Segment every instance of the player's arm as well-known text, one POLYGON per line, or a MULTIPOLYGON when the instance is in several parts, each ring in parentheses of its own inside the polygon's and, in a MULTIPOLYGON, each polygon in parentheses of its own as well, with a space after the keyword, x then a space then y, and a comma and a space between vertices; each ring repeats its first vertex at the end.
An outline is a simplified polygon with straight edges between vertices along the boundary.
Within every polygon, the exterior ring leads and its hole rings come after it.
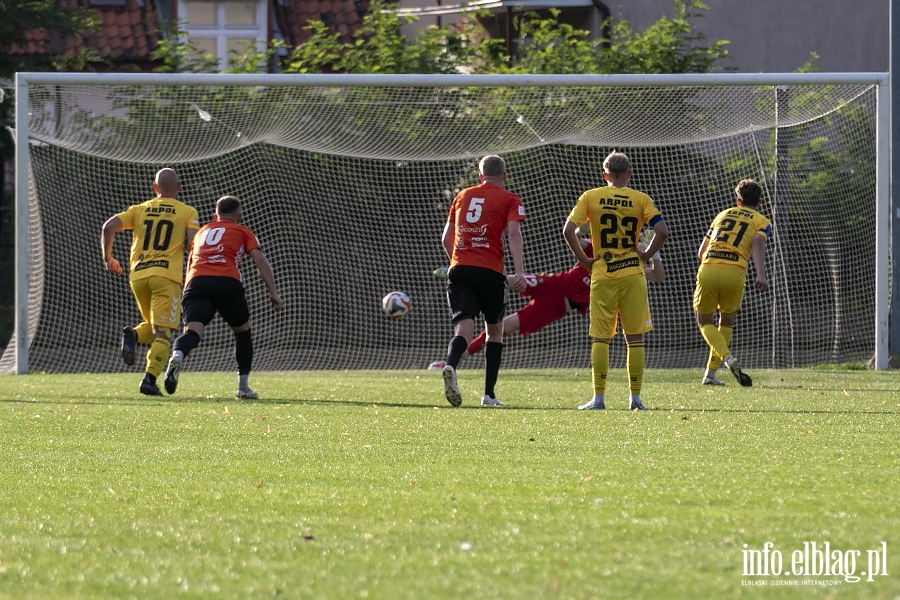
POLYGON ((198 228, 192 228, 188 227, 186 231, 185 249, 189 252, 191 251, 194 238, 198 232, 198 228))
POLYGON ((648 246, 642 251, 638 246, 635 250, 639 257, 644 262, 649 261, 661 248, 668 236, 668 230, 665 222, 659 214, 652 219, 650 223, 654 231, 654 235, 648 246))
POLYGON ((116 233, 124 230, 124 225, 118 216, 113 216, 104 223, 102 231, 102 248, 104 260, 107 272, 117 275, 121 275, 123 271, 121 266, 118 260, 112 257, 112 249, 116 233))
POLYGON ((452 221, 448 221, 445 225, 442 236, 442 244, 448 259, 452 259, 452 254, 454 242, 454 229, 452 221))
POLYGON ((269 293, 273 309, 277 311, 281 309, 283 302, 278 293, 277 293, 274 274, 270 264, 262 250, 259 248, 255 248, 249 251, 249 254, 266 285, 269 293))
POLYGON ((710 238, 705 236, 697 252, 697 256, 698 260, 702 262, 704 256, 709 246, 710 242, 710 238))
POLYGON ((760 234, 756 234, 753 239, 751 253, 756 273, 755 286, 761 291, 767 291, 768 285, 766 276, 765 255, 765 250, 766 238, 760 234))
POLYGON ((570 249, 578 261, 590 273, 593 264, 598 259, 588 257, 583 248, 576 231, 578 226, 573 222, 567 219, 563 228, 563 235, 570 249))
POLYGON ((524 261, 523 257, 524 245, 521 229, 521 221, 509 221, 507 227, 507 242, 513 261, 515 273, 515 282, 511 287, 514 291, 521 292, 526 288, 526 280, 524 270, 524 261))

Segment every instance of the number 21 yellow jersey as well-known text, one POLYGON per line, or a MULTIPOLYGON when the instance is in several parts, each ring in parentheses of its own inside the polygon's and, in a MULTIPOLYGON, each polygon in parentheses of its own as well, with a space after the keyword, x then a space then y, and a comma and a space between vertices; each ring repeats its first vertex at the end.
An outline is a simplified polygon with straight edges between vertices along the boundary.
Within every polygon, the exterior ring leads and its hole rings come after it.
POLYGON ((771 221, 751 207, 734 206, 719 213, 713 221, 705 237, 710 241, 703 257, 702 264, 718 264, 735 266, 746 270, 755 235, 760 233, 767 241, 771 234, 771 221))

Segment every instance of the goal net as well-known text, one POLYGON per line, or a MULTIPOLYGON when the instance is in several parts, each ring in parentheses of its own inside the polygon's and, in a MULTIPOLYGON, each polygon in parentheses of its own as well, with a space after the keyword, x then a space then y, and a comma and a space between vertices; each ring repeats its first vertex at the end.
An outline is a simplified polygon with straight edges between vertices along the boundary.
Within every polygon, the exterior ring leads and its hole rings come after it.
MULTIPOLYGON (((537 273, 565 271, 576 263, 560 234, 567 215, 582 191, 602 185, 601 162, 612 149, 627 152, 635 170, 630 186, 649 194, 663 214, 671 234, 661 252, 666 281, 648 285, 654 328, 645 338, 649 368, 698 368, 706 362, 707 348, 696 327, 691 306, 698 248, 714 215, 733 204, 735 183, 754 177, 765 189, 761 211, 774 222, 774 235, 767 245, 768 293, 754 290, 752 265, 731 348, 748 368, 787 367, 869 360, 876 348, 876 89, 873 83, 819 85, 813 83, 729 85, 690 83, 639 85, 622 76, 580 85, 572 77, 552 86, 532 77, 517 85, 466 85, 463 75, 448 83, 422 77, 419 84, 356 85, 352 77, 322 76, 312 81, 290 76, 235 78, 221 86, 222 76, 105 79, 94 74, 96 83, 29 84, 28 369, 49 372, 113 372, 125 370, 119 351, 122 327, 141 321, 126 279, 105 273, 100 252, 101 225, 109 216, 153 196, 150 184, 158 168, 174 167, 184 181, 180 199, 198 209, 202 223, 212 220, 216 198, 230 193, 245 202, 245 223, 255 231, 275 271, 285 308, 276 314, 269 307, 265 287, 249 260, 242 265, 252 313, 256 370, 357 369, 421 369, 444 357, 452 330, 443 283, 432 272, 448 263, 439 240, 452 198, 460 189, 477 183, 477 162, 485 154, 500 154, 508 161, 508 188, 522 196, 527 215, 523 228, 526 270, 537 273), (382 295, 397 289, 412 299, 411 314, 394 322, 380 313, 382 295)), ((530 337, 507 337, 504 368, 589 367, 588 317, 572 313, 530 337)), ((234 370, 231 330, 216 319, 185 367, 191 370, 234 370)), ((118 234, 113 254, 126 266, 131 233, 118 234)), ((15 371, 15 335, 0 363, 3 372, 15 371)), ((612 346, 612 366, 624 366, 624 344, 620 335, 612 346)), ((460 368, 481 367, 483 356, 466 357, 460 368)), ((509 293, 508 313, 528 300, 509 293)))

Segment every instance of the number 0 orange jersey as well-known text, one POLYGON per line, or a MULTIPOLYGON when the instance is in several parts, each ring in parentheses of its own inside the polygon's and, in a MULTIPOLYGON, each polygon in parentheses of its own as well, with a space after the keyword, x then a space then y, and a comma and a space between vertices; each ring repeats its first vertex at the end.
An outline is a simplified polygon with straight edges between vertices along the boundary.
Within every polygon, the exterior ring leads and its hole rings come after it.
POLYGON ((117 215, 126 230, 133 229, 130 262, 130 280, 134 281, 152 276, 161 276, 181 284, 184 272, 184 254, 187 229, 195 229, 199 227, 198 214, 195 209, 175 199, 160 197, 130 207, 117 215))
POLYGON ((458 193, 452 202, 447 220, 454 232, 454 243, 450 266, 462 265, 484 267, 504 274, 504 255, 502 235, 509 221, 524 221, 525 217, 523 205, 519 196, 498 186, 489 183, 485 183, 465 189, 458 193))
POLYGON ((204 225, 195 236, 191 252, 187 278, 187 282, 197 275, 226 276, 242 280, 238 265, 244 254, 260 247, 258 240, 250 228, 225 220, 221 220, 204 225))

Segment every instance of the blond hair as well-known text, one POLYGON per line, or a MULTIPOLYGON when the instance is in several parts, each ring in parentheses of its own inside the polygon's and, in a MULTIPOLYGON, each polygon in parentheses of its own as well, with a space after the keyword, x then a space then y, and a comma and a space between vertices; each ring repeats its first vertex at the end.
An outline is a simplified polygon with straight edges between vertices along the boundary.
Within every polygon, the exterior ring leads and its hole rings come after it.
POLYGON ((603 168, 605 172, 615 176, 621 176, 631 170, 630 162, 628 158, 624 153, 618 152, 612 152, 607 156, 603 162, 603 168))
POLYGON ((504 159, 496 155, 488 155, 481 159, 479 166, 479 171, 482 175, 490 177, 503 175, 506 170, 506 165, 504 159))

